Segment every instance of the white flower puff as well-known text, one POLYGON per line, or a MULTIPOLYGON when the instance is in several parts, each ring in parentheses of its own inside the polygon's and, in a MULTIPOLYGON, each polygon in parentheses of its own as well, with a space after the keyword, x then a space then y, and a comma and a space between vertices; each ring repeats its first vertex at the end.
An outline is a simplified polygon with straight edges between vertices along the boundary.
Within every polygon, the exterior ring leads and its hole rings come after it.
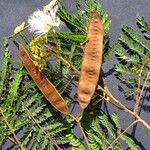
POLYGON ((35 11, 32 16, 29 17, 28 22, 29 26, 29 30, 34 33, 38 36, 41 36, 47 33, 52 29, 54 28, 52 27, 59 27, 60 23, 60 21, 59 17, 56 16, 57 11, 58 7, 56 4, 54 7, 49 10, 47 14, 40 10, 35 11))

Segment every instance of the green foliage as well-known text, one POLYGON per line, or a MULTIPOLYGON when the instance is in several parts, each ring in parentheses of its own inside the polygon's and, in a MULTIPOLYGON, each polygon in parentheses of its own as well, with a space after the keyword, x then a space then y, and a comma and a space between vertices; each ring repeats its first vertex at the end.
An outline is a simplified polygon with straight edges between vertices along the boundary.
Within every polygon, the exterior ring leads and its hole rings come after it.
POLYGON ((137 18, 137 22, 139 26, 142 30, 144 32, 144 36, 149 39, 150 39, 150 27, 149 23, 146 22, 143 16, 138 16, 137 18))
POLYGON ((66 134, 66 138, 68 139, 70 145, 77 149, 83 150, 87 150, 86 149, 81 140, 74 136, 74 133, 73 135, 70 131, 70 133, 66 134))
POLYGON ((9 62, 10 57, 10 53, 8 49, 8 40, 6 39, 4 39, 3 46, 3 48, 5 52, 3 56, 2 63, 2 68, 0 76, 0 97, 1 95, 3 90, 4 82, 6 77, 7 69, 9 66, 8 62, 9 62))
MULTIPOLYGON (((10 54, 8 52, 8 42, 6 48, 5 46, 3 57, 4 62, 3 68, 1 73, 1 77, 4 80, 0 80, 2 86, 3 84, 2 92, 0 100, 1 106, 0 108, 3 110, 4 114, 8 121, 11 126, 17 135, 21 131, 23 135, 20 139, 21 143, 27 148, 32 149, 38 149, 36 148, 44 149, 48 147, 54 148, 54 143, 57 143, 57 136, 59 139, 70 126, 66 120, 59 119, 55 119, 56 113, 43 97, 39 91, 27 75, 24 69, 18 67, 14 67, 14 65, 10 63, 10 54), (51 142, 50 138, 54 139, 51 142), (9 54, 9 58, 8 55, 9 54)), ((1 143, 6 141, 9 136, 11 136, 11 132, 5 124, 5 122, 0 122, 0 139, 1 143)), ((63 140, 58 144, 62 143, 66 143, 66 139, 63 140)), ((3 120, 3 116, 0 116, 0 119, 3 120)), ((14 149, 17 149, 17 146, 14 145, 14 149)))
MULTIPOLYGON (((106 41, 108 37, 107 36, 110 29, 110 24, 111 22, 107 14, 103 12, 102 11, 100 3, 96 0, 85 0, 85 5, 83 4, 81 4, 80 0, 76 0, 76 4, 77 12, 76 14, 70 15, 68 11, 64 8, 60 2, 59 3, 59 9, 58 14, 60 18, 64 21, 65 21, 66 25, 70 25, 68 27, 70 28, 71 32, 67 33, 66 32, 58 33, 59 37, 63 37, 68 40, 68 39, 73 41, 78 40, 78 42, 82 43, 85 42, 86 34, 89 21, 91 14, 94 11, 96 11, 100 13, 102 21, 104 28, 104 32, 106 37, 105 39, 106 41)), ((60 43, 63 44, 63 42, 60 43)))
POLYGON ((127 144, 127 147, 133 150, 137 149, 137 146, 133 140, 125 134, 122 135, 119 140, 115 141, 115 142, 112 146, 111 143, 120 135, 122 131, 118 115, 117 114, 113 114, 112 116, 112 120, 105 115, 104 113, 101 113, 97 115, 96 118, 92 119, 89 129, 86 129, 86 133, 87 133, 91 149, 94 150, 105 150, 111 145, 112 150, 113 149, 122 150, 122 144, 125 143, 127 144))
POLYGON ((127 26, 123 26, 123 32, 120 36, 119 41, 114 45, 112 49, 109 50, 108 54, 106 52, 106 57, 109 53, 113 51, 116 55, 119 62, 120 63, 115 65, 115 71, 117 78, 130 88, 129 91, 125 92, 125 97, 130 98, 136 94, 137 89, 139 81, 139 77, 140 79, 140 84, 141 88, 144 85, 146 90, 146 87, 150 86, 149 85, 149 80, 144 84, 145 79, 149 71, 150 49, 150 45, 148 39, 148 35, 150 31, 149 27, 149 23, 148 23, 143 19, 145 18, 141 16, 137 17, 137 23, 138 25, 141 29, 144 36, 140 34, 132 28, 127 26))
MULTIPOLYGON (((81 140, 75 136, 71 129, 75 122, 70 122, 66 117, 64 118, 57 113, 56 112, 45 99, 41 93, 37 88, 35 84, 31 79, 21 64, 13 60, 12 60, 10 52, 8 48, 8 41, 6 38, 4 42, 4 47, 1 73, 0 76, 0 107, 3 112, 5 117, 13 130, 19 139, 19 140, 23 146, 28 149, 53 149, 56 147, 55 144, 62 146, 64 144, 68 144, 80 149, 85 149, 85 147, 81 140), (18 136, 20 132, 23 133, 21 137, 18 136)), ((95 0, 93 4, 92 0, 90 5, 86 2, 87 14, 81 14, 82 13, 78 2, 77 4, 79 14, 71 16, 64 7, 59 2, 59 9, 58 16, 68 24, 73 27, 71 32, 59 32, 57 35, 62 50, 62 54, 65 59, 77 68, 80 68, 81 60, 83 51, 80 43, 84 43, 86 39, 86 29, 88 21, 92 7, 95 7, 96 11, 101 11, 95 0), (83 18, 84 19, 79 18, 80 14, 83 18)), ((54 63, 52 69, 51 67, 45 72, 50 81, 51 81, 62 95, 68 100, 70 96, 72 83, 73 78, 76 74, 70 72, 70 68, 58 60, 55 60, 56 63, 54 63)), ((9 129, 5 122, 1 121, 0 124, 0 140, 1 144, 6 142, 8 138, 12 137, 12 133, 9 129)), ((22 33, 13 39, 16 45, 17 45, 21 42, 25 43, 28 50, 29 39, 22 33)), ((103 22, 107 24, 106 33, 109 29, 109 20, 107 15, 105 14, 103 18, 103 22)), ((50 34, 48 36, 48 41, 51 45, 54 42, 50 34)), ((18 147, 15 143, 11 145, 11 149, 18 149, 18 147)), ((3 120, 3 116, 0 116, 0 119, 3 120)))
MULTIPOLYGON (((3 112, 4 116, 0 115, 0 144, 3 145, 8 140, 13 139, 12 131, 4 121, 4 117, 6 119, 21 143, 26 149, 37 150, 37 149, 46 150, 53 150, 59 147, 63 149, 70 147, 76 149, 83 150, 87 149, 85 142, 81 137, 76 135, 75 130, 76 125, 75 120, 71 119, 67 116, 63 116, 59 113, 49 104, 30 77, 28 73, 20 62, 19 63, 11 58, 11 54, 8 45, 8 40, 5 39, 3 49, 2 68, 0 74, 0 108, 3 112)), ((124 32, 120 37, 119 41, 111 48, 107 45, 109 40, 108 35, 110 27, 110 21, 108 15, 102 11, 101 6, 97 0, 85 0, 83 5, 80 0, 76 0, 77 13, 71 15, 63 5, 59 1, 59 9, 58 14, 60 18, 68 27, 71 30, 67 32, 56 32, 56 38, 58 43, 54 40, 53 35, 49 33, 47 36, 47 44, 51 46, 54 51, 50 56, 50 60, 43 72, 54 85, 66 101, 68 105, 75 105, 75 99, 72 95, 72 87, 76 88, 76 81, 79 77, 77 72, 70 67, 73 66, 78 70, 80 69, 81 62, 83 54, 83 47, 86 40, 87 29, 90 16, 93 11, 99 12, 101 16, 105 34, 104 45, 106 51, 103 58, 106 60, 112 55, 114 51, 121 63, 115 67, 119 79, 129 85, 137 87, 137 83, 139 70, 145 61, 149 61, 149 50, 150 46, 145 39, 131 28, 126 26, 123 28, 124 32), (69 63, 67 64, 56 56, 57 51, 54 50, 57 45, 60 50, 61 57, 69 63), (128 48, 128 53, 124 52, 124 46, 128 48), (125 76, 126 73, 129 76, 125 76)), ((118 115, 114 114, 110 117, 103 113, 95 107, 91 111, 86 111, 81 120, 82 125, 91 149, 94 150, 106 150, 111 144, 122 132, 122 131, 118 115)), ((126 142, 126 147, 132 150, 137 149, 137 146, 132 138, 125 133, 117 140, 115 142, 112 146, 115 150, 120 150, 123 148, 122 144, 126 142)), ((29 39, 22 33, 12 38, 17 45, 21 42, 26 43, 25 47, 29 50, 29 39)), ((144 32, 145 37, 148 38, 149 26, 142 17, 138 17, 138 22, 144 32)), ((143 68, 142 76, 144 80, 144 74, 148 72, 149 67, 146 63, 143 68)), ((10 148, 15 150, 19 149, 18 145, 14 142, 10 148)), ((135 91, 136 90, 128 91, 128 95, 132 96, 135 91)))

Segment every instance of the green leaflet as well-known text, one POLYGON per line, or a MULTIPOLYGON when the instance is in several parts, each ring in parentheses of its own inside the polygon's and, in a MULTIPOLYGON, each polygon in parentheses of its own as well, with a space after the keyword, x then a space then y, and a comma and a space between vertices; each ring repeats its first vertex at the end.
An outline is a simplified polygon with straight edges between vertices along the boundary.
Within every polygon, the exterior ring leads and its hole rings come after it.
POLYGON ((130 27, 126 26, 123 26, 123 31, 130 36, 130 38, 137 42, 138 43, 142 46, 149 51, 150 51, 150 45, 143 36, 139 34, 134 30, 130 27))
POLYGON ((133 74, 136 75, 138 73, 136 71, 138 70, 133 70, 133 69, 128 67, 121 64, 117 64, 116 66, 115 64, 115 70, 118 72, 129 74, 133 74))
POLYGON ((147 22, 145 20, 143 16, 138 16, 137 18, 137 22, 138 24, 141 28, 144 33, 145 37, 150 39, 150 24, 147 22))
POLYGON ((119 131, 119 134, 121 132, 121 128, 119 120, 119 116, 115 113, 112 115, 112 119, 114 122, 116 127, 119 131))
MULTIPOLYGON (((58 38, 63 41, 64 39, 65 42, 69 42, 67 43, 70 44, 70 46, 72 42, 77 42, 82 43, 86 40, 86 36, 80 33, 65 32, 60 32, 58 33, 57 34, 58 38)), ((48 34, 48 39, 51 39, 52 35, 51 37, 51 34, 48 34)), ((60 43, 65 45, 66 43, 60 43)))
POLYGON ((100 138, 101 137, 99 137, 95 134, 92 133, 92 131, 90 132, 90 131, 86 133, 88 133, 88 137, 90 144, 91 149, 94 150, 99 150, 101 148, 102 149, 106 149, 106 146, 105 145, 100 138))
POLYGON ((120 46, 118 41, 117 43, 116 43, 111 47, 110 47, 104 51, 104 56, 103 54, 104 60, 104 61, 109 60, 113 54, 114 54, 116 50, 120 50, 120 46))
POLYGON ((6 75, 9 63, 10 55, 10 53, 8 49, 8 41, 5 37, 4 39, 3 44, 3 48, 4 50, 3 51, 4 55, 3 53, 2 65, 2 69, 0 73, 0 97, 1 97, 4 86, 4 82, 6 78, 6 75))
POLYGON ((120 37, 120 41, 124 44, 131 50, 135 52, 144 58, 144 59, 149 60, 150 59, 148 54, 147 56, 145 53, 145 48, 140 44, 136 42, 128 36, 124 34, 123 33, 120 37))
POLYGON ((72 17, 72 15, 70 15, 66 9, 62 6, 60 2, 59 3, 59 7, 58 16, 65 21, 71 25, 69 26, 72 26, 78 30, 84 33, 85 33, 85 28, 84 24, 82 24, 81 20, 80 20, 75 16, 72 17))
MULTIPOLYGON (((109 146, 116 138, 122 132, 120 123, 118 115, 114 113, 111 118, 113 119, 111 120, 103 113, 99 113, 97 117, 92 119, 91 125, 90 126, 86 131, 90 145, 91 149, 93 150, 97 150, 101 149, 102 150, 106 150, 109 146)), ((127 144, 129 148, 137 147, 135 143, 132 139, 133 138, 127 137, 124 133, 122 137, 121 135, 121 139, 127 144)), ((115 142, 112 146, 112 148, 119 150, 122 150, 122 143, 119 138, 119 140, 115 142)))
POLYGON ((138 147, 133 140, 124 134, 124 135, 121 136, 121 139, 125 141, 128 145, 131 150, 138 150, 138 147))
POLYGON ((66 138, 67 138, 70 145, 78 149, 82 150, 86 150, 86 149, 82 142, 80 141, 82 140, 80 140, 73 135, 74 134, 69 133, 67 135, 66 133, 66 138))
POLYGON ((23 74, 23 73, 22 69, 19 70, 14 72, 14 79, 12 83, 11 82, 11 86, 8 94, 8 100, 12 100, 17 96, 17 92, 19 88, 19 86, 21 82, 23 74))
MULTIPOLYGON (((139 16, 138 18, 137 16, 137 23, 139 28, 141 28, 142 32, 142 34, 140 34, 132 28, 128 26, 123 26, 123 33, 121 34, 118 42, 119 42, 118 46, 116 46, 116 50, 114 51, 118 60, 119 60, 119 64, 116 64, 115 66, 115 70, 117 78, 129 88, 129 90, 124 92, 126 98, 127 97, 128 98, 134 95, 137 89, 135 88, 137 87, 140 70, 142 69, 141 77, 141 87, 142 87, 144 83, 144 79, 147 75, 149 71, 150 67, 149 63, 150 57, 150 44, 148 39, 148 35, 150 30, 150 26, 149 22, 146 22, 144 18, 139 16)), ((149 86, 149 79, 145 84, 145 88, 149 86)))

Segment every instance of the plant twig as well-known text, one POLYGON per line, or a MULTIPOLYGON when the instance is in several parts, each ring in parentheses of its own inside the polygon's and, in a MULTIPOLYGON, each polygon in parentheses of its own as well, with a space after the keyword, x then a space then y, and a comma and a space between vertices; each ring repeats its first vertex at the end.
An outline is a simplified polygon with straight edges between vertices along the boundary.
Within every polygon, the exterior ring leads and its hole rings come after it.
POLYGON ((137 94, 136 95, 135 104, 133 110, 135 113, 138 113, 138 109, 140 102, 142 94, 144 89, 149 76, 150 72, 148 72, 147 76, 144 82, 142 89, 140 91, 141 84, 141 80, 143 69, 145 65, 147 62, 145 62, 142 66, 140 70, 138 82, 137 94))
POLYGON ((147 75, 142 88, 139 95, 134 107, 134 111, 136 114, 140 103, 141 98, 146 84, 150 74, 150 70, 147 75))
MULTIPOLYGON (((133 127, 132 134, 134 137, 136 129, 137 125, 137 122, 133 127)), ((141 106, 138 112, 138 116, 140 116, 142 109, 142 108, 141 106)), ((144 102, 144 99, 143 99, 140 105, 143 106, 144 102)), ((146 89, 146 91, 144 95, 145 95, 144 98, 146 95, 148 91, 148 89, 146 89)), ((135 119, 136 119, 136 118, 135 117, 135 119)))
POLYGON ((141 123, 149 130, 150 130, 150 125, 144 120, 139 116, 129 109, 118 100, 112 95, 108 89, 109 88, 104 89, 100 86, 97 87, 103 92, 107 94, 107 96, 109 96, 114 104, 117 105, 119 105, 120 109, 121 108, 126 112, 132 115, 133 116, 141 123))
POLYGON ((140 72, 138 76, 138 85, 136 95, 134 109, 133 107, 134 112, 137 112, 139 104, 139 96, 141 85, 141 79, 144 66, 144 63, 141 67, 140 72))
POLYGON ((80 121, 77 121, 77 123, 79 127, 84 138, 87 146, 88 150, 91 150, 88 140, 88 139, 81 125, 80 121))
MULTIPOLYGON (((81 125, 81 122, 80 121, 82 117, 82 115, 81 115, 78 117, 73 116, 73 115, 70 114, 67 116, 71 117, 74 121, 75 120, 80 129, 83 136, 85 140, 88 150, 91 150, 90 145, 88 141, 88 139, 81 125)), ((81 114, 82 114, 82 113, 81 112, 81 114)))
POLYGON ((7 138, 12 142, 12 143, 17 144, 15 140, 10 137, 7 138))
POLYGON ((20 142, 17 137, 13 129, 7 120, 7 119, 4 114, 2 109, 0 107, 0 112, 7 126, 11 132, 16 142, 15 142, 21 150, 26 150, 20 142))
POLYGON ((15 36, 29 27, 29 25, 28 25, 24 27, 20 32, 12 34, 7 37, 9 39, 15 36))
POLYGON ((136 120, 130 124, 124 131, 117 136, 113 142, 111 142, 109 146, 106 150, 110 150, 108 149, 112 148, 113 144, 115 144, 119 139, 119 137, 120 139, 122 135, 126 132, 127 132, 128 129, 132 127, 135 123, 139 122, 139 120, 136 120))

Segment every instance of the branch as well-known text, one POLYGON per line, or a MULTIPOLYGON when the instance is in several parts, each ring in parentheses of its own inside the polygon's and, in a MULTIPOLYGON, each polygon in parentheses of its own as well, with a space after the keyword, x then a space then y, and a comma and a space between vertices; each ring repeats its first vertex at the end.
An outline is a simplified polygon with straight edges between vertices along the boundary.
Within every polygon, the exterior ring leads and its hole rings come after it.
POLYGON ((110 97, 112 101, 115 105, 119 105, 120 109, 121 108, 126 112, 132 115, 133 116, 140 122, 149 130, 150 130, 150 125, 144 120, 134 112, 129 109, 125 106, 111 94, 107 87, 104 89, 100 86, 98 86, 99 89, 110 97))
POLYGON ((81 125, 80 121, 77 121, 77 123, 82 133, 86 143, 88 150, 91 150, 90 145, 88 141, 88 139, 81 125))

